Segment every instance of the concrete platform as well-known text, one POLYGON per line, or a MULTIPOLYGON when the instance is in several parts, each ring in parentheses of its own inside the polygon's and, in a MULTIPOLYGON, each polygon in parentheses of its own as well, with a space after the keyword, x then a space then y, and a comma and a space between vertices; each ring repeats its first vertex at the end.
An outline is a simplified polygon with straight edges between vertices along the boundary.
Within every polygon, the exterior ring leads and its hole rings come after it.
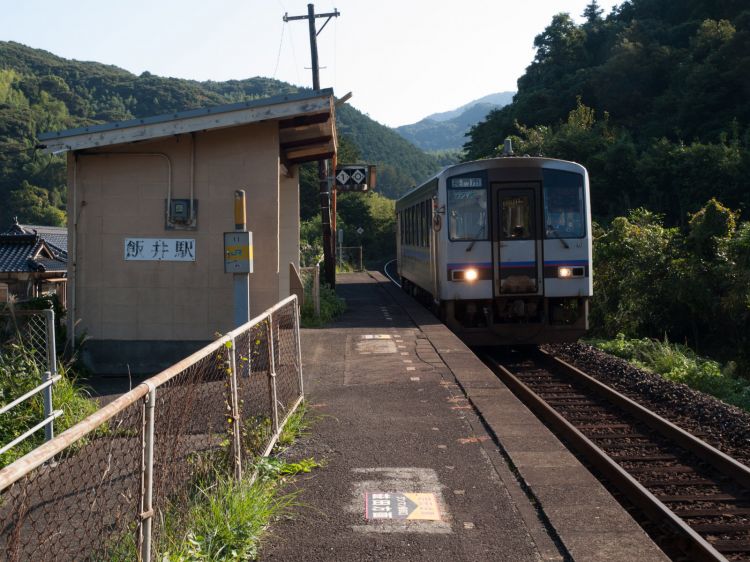
POLYGON ((339 275, 337 292, 347 300, 349 310, 329 328, 302 331, 303 364, 308 402, 319 417, 310 437, 302 440, 293 455, 324 461, 326 467, 298 480, 299 491, 294 516, 275 523, 260 556, 264 560, 509 560, 651 561, 668 559, 590 473, 565 448, 462 343, 433 316, 378 273, 339 275), (431 519, 399 519, 394 500, 408 493, 413 516, 431 519), (436 504, 439 520, 429 513, 436 504))

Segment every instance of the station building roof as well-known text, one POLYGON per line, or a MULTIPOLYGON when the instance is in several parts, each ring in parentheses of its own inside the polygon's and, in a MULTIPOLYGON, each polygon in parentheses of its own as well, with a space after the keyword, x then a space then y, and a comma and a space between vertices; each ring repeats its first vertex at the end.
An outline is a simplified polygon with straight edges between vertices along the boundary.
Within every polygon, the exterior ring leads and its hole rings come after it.
POLYGON ((298 93, 129 120, 45 133, 39 136, 40 146, 45 153, 60 153, 149 140, 187 133, 231 127, 271 120, 278 121, 280 130, 280 147, 282 162, 294 164, 334 157, 337 145, 335 121, 335 101, 332 88, 315 91, 298 93))
POLYGON ((67 268, 67 229, 63 227, 54 227, 30 225, 21 225, 16 223, 7 231, 0 233, 0 273, 44 272, 65 272, 67 268))

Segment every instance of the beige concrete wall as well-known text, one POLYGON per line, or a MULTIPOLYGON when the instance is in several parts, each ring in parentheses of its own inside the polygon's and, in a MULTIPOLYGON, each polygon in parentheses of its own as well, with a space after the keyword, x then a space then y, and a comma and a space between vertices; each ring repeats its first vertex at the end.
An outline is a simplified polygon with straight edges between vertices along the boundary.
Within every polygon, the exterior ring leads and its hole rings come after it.
POLYGON ((280 211, 279 234, 279 297, 284 298, 290 295, 290 286, 289 263, 293 263, 299 271, 300 253, 299 247, 300 235, 300 213, 298 168, 294 167, 291 171, 291 177, 280 174, 280 211))
POLYGON ((233 203, 235 189, 245 189, 248 197, 248 223, 254 239, 254 272, 251 276, 251 315, 255 315, 279 301, 279 221, 278 124, 271 122, 173 137, 169 139, 110 148, 97 155, 78 155, 77 164, 69 160, 69 217, 77 207, 78 227, 70 220, 71 256, 76 262, 70 272, 75 301, 68 300, 80 322, 77 332, 85 331, 91 338, 122 340, 207 340, 233 327, 233 276, 223 272, 223 232, 234 230, 233 203), (196 262, 124 261, 124 239, 133 238, 195 238, 196 262), (165 230, 165 201, 169 184, 169 164, 166 158, 142 153, 162 153, 171 161, 172 198, 190 198, 192 138, 195 143, 195 197, 198 201, 198 229, 193 231, 165 230))

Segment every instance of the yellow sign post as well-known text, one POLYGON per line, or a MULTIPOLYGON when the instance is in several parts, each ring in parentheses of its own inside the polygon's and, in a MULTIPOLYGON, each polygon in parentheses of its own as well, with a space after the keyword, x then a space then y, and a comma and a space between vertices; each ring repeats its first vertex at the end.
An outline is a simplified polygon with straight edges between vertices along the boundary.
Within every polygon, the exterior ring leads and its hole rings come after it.
POLYGON ((234 292, 235 326, 239 327, 250 320, 249 273, 253 273, 253 261, 252 232, 247 232, 246 215, 246 199, 244 190, 235 191, 234 207, 235 231, 224 233, 224 273, 232 273, 234 278, 234 292))

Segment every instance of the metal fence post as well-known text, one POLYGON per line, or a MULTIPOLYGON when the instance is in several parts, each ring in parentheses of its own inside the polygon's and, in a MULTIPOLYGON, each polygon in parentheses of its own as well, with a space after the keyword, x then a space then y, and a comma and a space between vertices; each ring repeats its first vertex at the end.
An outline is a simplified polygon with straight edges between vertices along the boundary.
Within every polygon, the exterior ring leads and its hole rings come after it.
MULTIPOLYGON (((51 378, 57 375, 56 342, 55 339, 55 318, 53 308, 44 310, 46 329, 47 346, 46 344, 48 369, 42 376, 42 383, 46 382, 51 378)), ((43 392, 44 413, 45 419, 50 418, 53 412, 53 408, 52 385, 49 385, 43 392)), ((54 437, 54 422, 52 418, 45 427, 45 439, 48 441, 54 437)))
POLYGON ((273 314, 270 314, 268 318, 268 342, 269 364, 269 397, 272 402, 273 422, 273 431, 275 435, 279 429, 278 408, 275 363, 274 328, 273 314))
POLYGON ((300 317, 299 308, 295 301, 294 306, 295 315, 294 322, 295 341, 297 349, 297 362, 298 368, 299 388, 300 396, 304 397, 304 390, 302 370, 301 345, 300 326, 300 317))
POLYGON ((150 389, 144 407, 143 442, 144 447, 143 452, 141 509, 140 518, 141 524, 140 541, 140 561, 145 562, 150 562, 151 556, 152 523, 154 513, 152 500, 153 496, 154 439, 156 392, 156 387, 147 381, 150 389))
POLYGON ((238 396, 238 380, 236 356, 236 338, 231 338, 230 357, 230 397, 232 417, 232 429, 233 433, 232 446, 232 457, 233 461, 234 477, 238 480, 242 478, 242 450, 240 425, 241 423, 241 415, 238 396))
POLYGON ((313 291, 314 311, 316 317, 320 318, 320 261, 315 266, 314 270, 313 291))

